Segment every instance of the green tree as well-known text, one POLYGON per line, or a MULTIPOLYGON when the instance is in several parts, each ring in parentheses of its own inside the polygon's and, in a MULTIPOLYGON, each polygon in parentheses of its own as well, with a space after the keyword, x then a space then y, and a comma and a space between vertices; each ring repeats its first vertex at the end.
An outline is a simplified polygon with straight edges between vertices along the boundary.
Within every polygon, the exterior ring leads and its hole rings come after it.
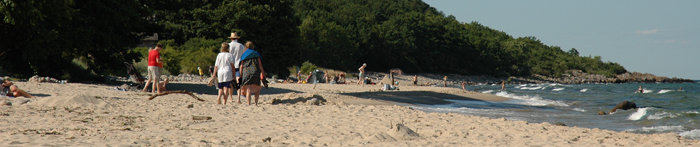
POLYGON ((0 27, 0 49, 0 60, 9 61, 0 63, 0 72, 21 77, 27 77, 35 74, 46 76, 69 78, 76 80, 82 77, 69 76, 87 71, 77 71, 73 68, 65 68, 74 59, 78 59, 87 65, 88 72, 93 72, 99 74, 113 73, 124 69, 122 62, 126 61, 137 60, 140 55, 129 51, 129 48, 139 43, 141 38, 153 24, 147 19, 151 14, 144 2, 133 0, 103 0, 99 1, 87 0, 54 0, 48 1, 26 0, 19 1, 13 0, 0 1, 0 11, 4 17, 0 27))

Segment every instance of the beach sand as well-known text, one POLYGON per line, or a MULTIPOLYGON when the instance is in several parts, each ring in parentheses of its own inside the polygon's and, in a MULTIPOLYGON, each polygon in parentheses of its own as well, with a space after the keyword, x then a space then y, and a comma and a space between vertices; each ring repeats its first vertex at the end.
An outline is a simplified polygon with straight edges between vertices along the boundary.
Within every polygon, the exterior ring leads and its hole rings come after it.
POLYGON ((2 104, 11 103, 11 106, 0 106, 0 146, 193 146, 699 146, 698 140, 689 140, 672 133, 658 134, 638 134, 605 130, 554 125, 546 123, 531 123, 449 113, 426 113, 406 106, 428 104, 447 104, 446 99, 485 101, 502 101, 508 98, 451 88, 420 86, 401 86, 399 91, 382 92, 377 85, 356 86, 352 85, 306 84, 271 84, 268 90, 263 89, 259 106, 243 104, 230 103, 217 106, 215 89, 202 83, 175 82, 168 85, 168 90, 186 90, 205 100, 201 102, 185 94, 171 94, 148 100, 150 93, 117 91, 114 86, 72 83, 65 84, 14 82, 18 87, 40 97, 36 99, 16 98, 2 98, 2 104), (310 105, 304 102, 315 98, 321 100, 321 105, 310 105), (193 120, 193 116, 202 117, 206 120, 193 120))

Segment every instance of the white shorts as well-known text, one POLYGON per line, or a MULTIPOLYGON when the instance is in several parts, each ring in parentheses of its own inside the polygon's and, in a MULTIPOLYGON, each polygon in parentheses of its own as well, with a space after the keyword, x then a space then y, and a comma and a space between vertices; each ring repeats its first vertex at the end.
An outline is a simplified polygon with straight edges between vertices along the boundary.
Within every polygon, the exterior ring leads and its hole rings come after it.
POLYGON ((157 66, 148 66, 148 79, 154 81, 154 83, 158 84, 160 80, 159 78, 161 74, 162 70, 163 69, 157 66))

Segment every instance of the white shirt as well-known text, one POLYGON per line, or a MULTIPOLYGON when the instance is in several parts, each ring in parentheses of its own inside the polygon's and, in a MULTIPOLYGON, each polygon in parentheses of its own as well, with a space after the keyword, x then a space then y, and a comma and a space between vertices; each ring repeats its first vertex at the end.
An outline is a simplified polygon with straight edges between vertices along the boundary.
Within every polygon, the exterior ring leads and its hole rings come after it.
POLYGON ((234 58, 233 60, 233 55, 227 52, 222 52, 218 54, 218 55, 215 62, 215 67, 216 65, 218 69, 217 72, 217 76, 218 82, 228 82, 234 80, 233 71, 231 64, 233 64, 234 58))
POLYGON ((237 42, 237 40, 235 40, 229 43, 230 48, 229 50, 233 56, 235 60, 234 59, 234 64, 235 68, 239 68, 239 64, 243 53, 244 53, 246 49, 245 46, 237 42))

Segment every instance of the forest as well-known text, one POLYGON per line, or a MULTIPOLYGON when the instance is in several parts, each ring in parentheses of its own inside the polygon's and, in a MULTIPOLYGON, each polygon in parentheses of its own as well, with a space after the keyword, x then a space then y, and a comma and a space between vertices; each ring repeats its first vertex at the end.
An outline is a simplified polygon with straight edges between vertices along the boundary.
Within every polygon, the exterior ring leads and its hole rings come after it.
POLYGON ((283 77, 290 75, 289 68, 307 62, 320 67, 355 72, 362 63, 368 63, 367 70, 385 72, 396 67, 407 73, 445 73, 502 77, 511 76, 526 77, 535 74, 558 77, 568 70, 579 70, 592 74, 601 74, 609 77, 628 72, 618 63, 603 61, 600 56, 581 56, 575 48, 565 50, 557 46, 545 44, 533 36, 513 37, 502 31, 474 22, 459 22, 453 15, 446 15, 420 0, 189 0, 55 0, 49 1, 27 0, 5 0, 0 3, 0 12, 4 17, 0 27, 0 61, 0 75, 23 77, 37 75, 79 80, 92 75, 125 75, 123 62, 140 62, 145 59, 147 48, 137 46, 144 37, 158 33, 159 43, 166 45, 163 55, 166 70, 171 74, 194 73, 197 67, 207 67, 213 64, 221 43, 230 41, 226 37, 235 32, 241 35, 240 42, 252 41, 265 59, 263 63, 268 74, 283 77))

